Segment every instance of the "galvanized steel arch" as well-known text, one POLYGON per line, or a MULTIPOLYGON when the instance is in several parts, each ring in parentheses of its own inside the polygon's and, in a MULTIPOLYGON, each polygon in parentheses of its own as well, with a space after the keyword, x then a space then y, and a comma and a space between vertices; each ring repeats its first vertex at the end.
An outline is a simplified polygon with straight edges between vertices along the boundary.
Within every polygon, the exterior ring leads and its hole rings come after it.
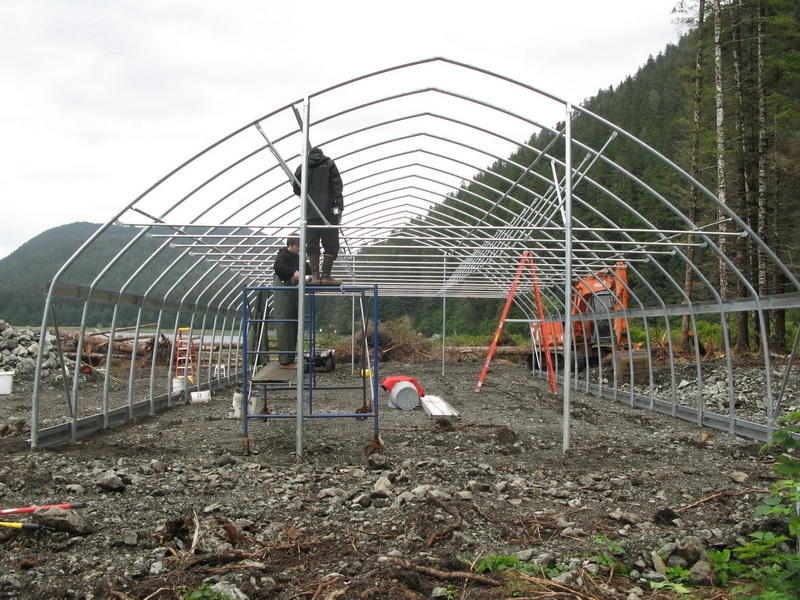
MULTIPOLYGON (((547 299, 548 318, 559 319, 572 307, 563 290, 567 281, 623 260, 636 284, 628 286, 631 303, 622 316, 642 323, 647 350, 654 346, 653 329, 670 330, 676 320, 688 315, 693 331, 697 397, 694 407, 678 398, 674 342, 667 336, 669 390, 657 392, 651 378, 649 386, 613 377, 604 384, 603 367, 567 373, 574 387, 758 439, 768 438, 784 397, 787 364, 780 389, 772 383, 773 364, 763 323, 765 310, 799 307, 800 284, 794 275, 735 213, 675 163, 599 115, 518 80, 450 59, 432 58, 378 71, 337 84, 271 111, 210 145, 165 175, 106 222, 59 270, 48 291, 42 329, 55 326, 62 301, 82 304, 77 360, 91 326, 87 321, 90 306, 99 301, 112 307, 107 360, 110 364, 122 308, 135 310, 134 347, 147 335, 154 335, 154 356, 163 331, 175 337, 181 324, 188 322, 192 334, 211 340, 208 356, 199 358, 203 374, 189 389, 211 389, 238 382, 243 367, 237 345, 242 333, 242 290, 248 286, 270 285, 272 258, 285 237, 301 229, 297 198, 288 186, 290 174, 302 155, 303 133, 298 105, 308 107, 315 117, 309 122, 312 141, 335 159, 345 181, 344 250, 337 264, 339 276, 354 284, 378 284, 382 296, 507 298, 524 251, 534 254, 538 281, 547 299), (734 400, 730 339, 723 327, 727 364, 728 411, 712 414, 704 404, 697 318, 707 313, 722 320, 739 309, 759 314, 766 382, 764 414, 745 422, 738 418, 734 400), (623 139, 667 167, 686 187, 694 187, 711 210, 721 212, 738 230, 726 233, 713 230, 715 223, 695 223, 667 198, 668 191, 608 158, 607 149, 623 139), (764 298, 717 245, 719 236, 745 236, 784 274, 791 292, 764 298), (662 229, 619 193, 592 177, 599 165, 609 169, 673 215, 675 224, 662 229), (748 299, 727 300, 714 288, 713 277, 687 258, 683 245, 690 243, 713 254, 748 291, 748 299), (97 272, 88 276, 75 266, 106 237, 113 224, 131 227, 134 233, 97 272), (574 138, 565 123, 585 119, 603 129, 596 143, 574 138), (681 277, 688 265, 709 300, 686 298, 681 277), (598 194, 619 209, 612 215, 595 208, 591 194, 598 194), (215 352, 217 339, 231 344, 223 371, 215 352), (527 143, 532 133, 549 134, 549 143, 542 150, 527 143), (569 202, 603 228, 565 211, 569 202), (155 333, 145 333, 145 315, 155 315, 155 333), (527 152, 533 160, 527 165, 513 159, 516 152, 527 152), (660 275, 659 284, 651 284, 641 267, 660 275), (493 166, 516 169, 516 178, 506 176, 493 166), (673 258, 679 267, 665 265, 660 256, 673 258), (565 239, 565 219, 573 238, 565 239), (573 165, 572 152, 583 153, 573 165)), ((81 374, 72 372, 65 390, 68 406, 63 423, 39 423, 44 356, 41 344, 33 398, 31 446, 38 447, 70 439, 142 414, 151 414, 185 397, 173 389, 171 371, 157 368, 155 355, 146 367, 131 361, 127 383, 116 390, 110 368, 104 372, 102 409, 96 414, 79 403, 81 374), (139 398, 134 380, 149 372, 148 394, 139 398)), ((537 307, 529 289, 513 298, 526 320, 538 320, 537 307)), ((610 320, 616 316, 606 307, 600 315, 584 315, 584 319, 610 320)))

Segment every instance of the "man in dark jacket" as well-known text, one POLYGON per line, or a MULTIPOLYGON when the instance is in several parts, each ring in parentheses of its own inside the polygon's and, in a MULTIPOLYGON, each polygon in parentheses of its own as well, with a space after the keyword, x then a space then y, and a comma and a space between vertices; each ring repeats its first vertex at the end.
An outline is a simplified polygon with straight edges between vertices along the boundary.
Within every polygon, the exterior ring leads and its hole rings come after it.
POLYGON ((291 236, 286 239, 286 247, 279 250, 274 261, 273 285, 294 288, 290 290, 275 290, 273 294, 275 323, 279 353, 278 360, 280 368, 294 369, 297 345, 298 323, 298 293, 296 287, 299 281, 300 258, 299 254, 300 246, 299 237, 291 236))
MULTIPOLYGON (((312 284, 331 285, 341 285, 340 281, 334 280, 331 276, 331 270, 339 251, 339 230, 335 226, 340 224, 343 208, 343 183, 339 172, 333 160, 324 155, 321 148, 315 147, 310 152, 308 158, 308 176, 306 214, 308 224, 306 249, 307 259, 311 266, 312 284), (324 251, 323 262, 320 270, 320 241, 324 251), (327 226, 325 220, 334 227, 327 226)), ((293 184, 294 193, 299 196, 301 192, 300 186, 302 165, 295 172, 296 180, 293 184)))

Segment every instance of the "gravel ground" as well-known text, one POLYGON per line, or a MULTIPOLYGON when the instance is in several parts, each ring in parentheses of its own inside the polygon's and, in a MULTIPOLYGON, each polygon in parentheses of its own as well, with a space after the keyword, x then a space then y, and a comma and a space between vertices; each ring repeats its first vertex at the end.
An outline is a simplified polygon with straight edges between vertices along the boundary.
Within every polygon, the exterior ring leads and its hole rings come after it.
MULTIPOLYGON (((650 586, 663 579, 656 551, 669 563, 696 567, 705 551, 737 546, 756 525, 749 518, 773 480, 772 458, 759 453, 758 443, 580 393, 572 393, 570 450, 562 452, 562 399, 520 365, 496 360, 480 392, 474 392, 482 360, 449 361, 443 377, 441 363, 381 365, 380 376, 407 375, 416 378, 428 394, 443 398, 460 413, 460 419, 434 420, 421 410, 388 409, 386 395, 379 398, 381 451, 365 453, 374 440, 372 418, 305 419, 303 457, 297 457, 295 419, 251 419, 246 446, 241 420, 227 418, 235 389, 219 390, 207 404, 189 404, 55 448, 30 452, 25 443, 31 382, 15 382, 14 394, 0 397, 7 409, 5 435, 0 439, 5 459, 0 471, 0 495, 6 508, 81 501, 86 507, 6 516, 9 521, 44 524, 39 530, 0 528, 3 550, 0 595, 21 599, 88 598, 173 599, 209 584, 235 598, 295 599, 538 598, 672 598, 650 586), (483 557, 516 556, 527 569, 477 573, 473 568, 483 557), (633 570, 630 577, 615 576, 606 567, 611 554, 617 564, 633 570), (700 559, 679 556, 689 546, 699 546, 700 559)), ((361 382, 346 365, 318 376, 318 385, 340 388, 315 392, 315 413, 354 412, 363 405, 362 391, 340 389, 361 382)), ((271 412, 293 411, 295 391, 270 393, 271 412)), ((726 597, 706 581, 699 566, 695 598, 726 597)))

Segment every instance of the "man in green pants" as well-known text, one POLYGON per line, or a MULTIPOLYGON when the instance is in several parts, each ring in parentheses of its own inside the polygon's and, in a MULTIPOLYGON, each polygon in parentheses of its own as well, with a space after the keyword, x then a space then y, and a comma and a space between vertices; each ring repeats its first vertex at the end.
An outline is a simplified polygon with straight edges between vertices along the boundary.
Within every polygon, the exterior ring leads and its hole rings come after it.
MULTIPOLYGON (((286 290, 277 290, 273 292, 274 314, 279 354, 278 358, 279 368, 295 369, 298 326, 298 291, 297 286, 299 279, 300 255, 299 257, 300 244, 299 237, 291 236, 286 239, 286 247, 279 250, 274 261, 274 267, 273 286, 291 288, 286 290)), ((307 264, 307 273, 311 269, 307 264)))

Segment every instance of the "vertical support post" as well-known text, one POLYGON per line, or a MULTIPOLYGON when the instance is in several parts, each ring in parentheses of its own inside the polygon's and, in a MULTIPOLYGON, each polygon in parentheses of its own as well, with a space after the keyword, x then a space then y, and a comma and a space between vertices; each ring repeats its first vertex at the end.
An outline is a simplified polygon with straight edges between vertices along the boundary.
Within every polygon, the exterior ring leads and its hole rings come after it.
POLYGON ((351 375, 355 374, 355 295, 352 295, 351 298, 351 375))
POLYGON ((378 417, 379 411, 379 399, 378 368, 379 354, 378 321, 378 286, 374 283, 372 292, 373 294, 373 349, 372 396, 372 411, 374 415, 373 428, 374 426, 374 442, 379 445, 379 421, 378 417))
MULTIPOLYGON (((442 299, 442 376, 446 375, 445 374, 446 350, 446 291, 443 292, 442 299)), ((447 264, 447 252, 445 252, 443 258, 443 290, 446 290, 447 264)))
POLYGON ((566 169, 565 180, 565 209, 564 213, 565 257, 565 299, 564 303, 565 311, 563 334, 564 358, 564 387, 562 434, 562 453, 566 453, 570 446, 570 394, 571 388, 570 379, 572 339, 572 329, 571 314, 572 304, 571 300, 572 290, 572 161, 572 131, 571 124, 572 110, 571 103, 567 102, 566 107, 565 132, 565 165, 566 169))
POLYGON ((242 346, 244 350, 242 378, 242 417, 244 441, 243 444, 246 453, 249 449, 248 434, 248 417, 247 413, 249 396, 249 358, 247 354, 249 349, 248 330, 248 319, 249 315, 248 296, 248 290, 247 286, 243 286, 242 293, 242 321, 243 325, 242 332, 242 346))
POLYGON ((309 136, 310 106, 308 97, 304 97, 303 106, 304 113, 302 147, 301 186, 300 204, 301 214, 300 245, 300 280, 298 284, 297 346, 296 350, 297 380, 296 417, 296 456, 303 457, 303 393, 304 369, 303 350, 305 330, 305 278, 307 227, 307 208, 308 172, 309 136))

